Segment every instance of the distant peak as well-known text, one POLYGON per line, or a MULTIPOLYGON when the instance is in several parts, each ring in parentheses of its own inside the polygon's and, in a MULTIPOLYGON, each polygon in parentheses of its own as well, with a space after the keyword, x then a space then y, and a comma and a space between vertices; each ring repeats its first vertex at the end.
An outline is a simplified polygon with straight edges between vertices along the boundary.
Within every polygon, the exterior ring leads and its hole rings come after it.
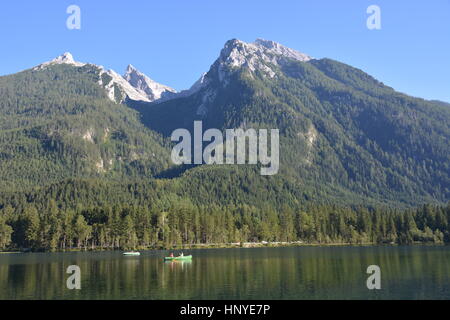
POLYGON ((78 62, 74 60, 73 56, 70 52, 66 52, 49 62, 49 64, 68 64, 76 66, 83 66, 86 64, 84 63, 78 62))
POLYGON ((131 64, 130 64, 127 66, 126 73, 139 72, 139 70, 131 64))
POLYGON ((308 61, 313 58, 309 56, 296 50, 292 49, 274 41, 258 38, 252 43, 247 43, 241 40, 237 39, 232 39, 226 42, 222 54, 226 56, 235 51, 237 51, 242 54, 253 54, 255 53, 259 55, 264 54, 269 54, 297 60, 302 61, 308 61))
POLYGON ((286 63, 286 59, 291 59, 303 62, 306 62, 312 59, 310 56, 282 45, 274 41, 269 40, 259 39, 252 43, 247 43, 237 39, 231 39, 225 43, 225 45, 216 64, 218 67, 219 80, 227 82, 227 74, 232 73, 243 66, 253 72, 257 70, 261 71, 270 78, 276 77, 276 70, 272 67, 275 65, 281 65, 286 63))
POLYGON ((133 65, 129 64, 123 77, 130 85, 140 92, 148 97, 149 101, 153 101, 158 100, 176 92, 175 90, 169 87, 156 82, 137 69, 133 65))
POLYGON ((123 76, 127 81, 131 81, 133 77, 134 78, 138 78, 136 80, 146 81, 150 81, 153 82, 153 80, 151 79, 142 72, 140 71, 135 67, 131 64, 129 64, 126 69, 125 73, 123 76))
POLYGON ((138 78, 143 81, 146 81, 155 82, 155 81, 149 78, 149 77, 134 66, 131 64, 129 64, 126 69, 125 74, 122 76, 128 81, 130 81, 131 78, 138 78))
POLYGON ((35 70, 38 69, 42 69, 50 65, 61 64, 67 64, 75 66, 80 67, 85 65, 85 63, 78 62, 74 60, 73 55, 69 52, 65 52, 65 53, 48 62, 46 62, 36 67, 35 70))

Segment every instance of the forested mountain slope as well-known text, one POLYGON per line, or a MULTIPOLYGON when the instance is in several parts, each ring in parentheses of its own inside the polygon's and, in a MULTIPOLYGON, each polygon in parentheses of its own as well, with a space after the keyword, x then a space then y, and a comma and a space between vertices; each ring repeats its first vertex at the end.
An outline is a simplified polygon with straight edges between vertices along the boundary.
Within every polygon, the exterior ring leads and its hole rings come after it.
POLYGON ((432 102, 399 93, 360 70, 329 59, 315 59, 305 56, 286 55, 286 50, 292 50, 270 41, 260 40, 251 44, 232 39, 225 46, 220 56, 203 79, 202 86, 187 96, 156 104, 134 103, 129 104, 143 114, 143 121, 151 128, 167 136, 176 128, 192 128, 193 120, 202 120, 204 128, 279 128, 281 135, 281 159, 280 174, 287 179, 295 178, 301 189, 314 196, 348 199, 348 203, 359 202, 361 198, 374 199, 384 202, 393 202, 415 204, 426 202, 447 202, 450 198, 450 109, 441 103, 432 102))
POLYGON ((100 77, 107 78, 106 74, 101 75, 100 69, 92 64, 79 67, 65 64, 47 66, 44 70, 29 70, 13 75, 0 77, 0 191, 22 190, 57 182, 67 178, 82 177, 112 178, 152 176, 156 173, 169 167, 169 149, 161 137, 142 125, 136 112, 108 99, 106 89, 99 84, 100 77))

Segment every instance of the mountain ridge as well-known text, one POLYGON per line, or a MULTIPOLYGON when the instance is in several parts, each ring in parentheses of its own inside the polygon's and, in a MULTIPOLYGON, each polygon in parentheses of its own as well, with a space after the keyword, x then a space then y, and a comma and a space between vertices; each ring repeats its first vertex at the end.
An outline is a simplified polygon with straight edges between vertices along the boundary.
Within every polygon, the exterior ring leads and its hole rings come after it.
POLYGON ((88 65, 93 65, 99 69, 99 84, 103 86, 108 93, 110 100, 121 103, 127 98, 137 101, 152 102, 166 97, 170 97, 170 94, 175 94, 177 91, 167 86, 156 82, 138 70, 133 65, 129 64, 123 76, 121 76, 112 69, 106 70, 103 66, 90 63, 83 63, 74 60, 73 56, 70 52, 66 52, 50 61, 42 63, 37 66, 32 68, 33 71, 43 70, 50 66, 64 64, 76 67, 82 67, 88 65), (118 100, 116 90, 122 90, 122 97, 118 100), (111 78, 109 82, 105 80, 104 75, 111 78))

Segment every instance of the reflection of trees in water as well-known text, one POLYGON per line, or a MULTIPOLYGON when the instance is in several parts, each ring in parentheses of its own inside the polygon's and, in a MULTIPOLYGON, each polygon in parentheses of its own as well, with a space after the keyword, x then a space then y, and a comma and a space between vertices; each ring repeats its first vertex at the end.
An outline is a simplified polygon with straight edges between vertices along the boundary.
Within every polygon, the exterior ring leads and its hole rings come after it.
POLYGON ((86 255, 82 258, 75 255, 73 259, 52 259, 45 261, 46 256, 30 255, 21 263, 12 265, 7 256, 0 259, 0 299, 152 299, 249 299, 299 299, 332 298, 336 299, 357 298, 426 298, 429 293, 449 293, 450 250, 445 247, 302 247, 296 248, 241 249, 198 253, 192 261, 165 262, 158 258, 145 256, 129 258, 111 255, 104 259, 96 259, 96 254, 86 255), (382 292, 368 291, 365 284, 367 279, 366 268, 373 264, 381 266, 382 292), (73 263, 79 265, 82 272, 82 291, 66 289, 66 268, 73 263))

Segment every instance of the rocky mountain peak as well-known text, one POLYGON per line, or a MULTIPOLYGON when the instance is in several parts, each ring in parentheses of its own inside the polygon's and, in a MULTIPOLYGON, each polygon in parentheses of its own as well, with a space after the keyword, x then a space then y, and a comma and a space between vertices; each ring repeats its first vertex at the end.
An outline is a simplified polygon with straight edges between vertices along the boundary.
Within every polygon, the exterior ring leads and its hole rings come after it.
POLYGON ((70 52, 66 52, 61 55, 50 61, 44 63, 34 68, 36 70, 43 69, 49 65, 66 64, 72 65, 77 67, 81 67, 87 64, 79 62, 78 62, 74 60, 73 56, 70 52))
POLYGON ((161 99, 167 97, 176 93, 176 90, 169 87, 161 84, 151 79, 132 65, 130 64, 127 68, 125 73, 123 77, 127 82, 137 90, 144 94, 148 97, 149 101, 153 101, 161 99))
POLYGON ((284 46, 274 41, 259 39, 252 43, 247 43, 237 39, 233 39, 226 42, 216 63, 218 66, 219 79, 226 82, 227 75, 242 67, 246 67, 252 72, 258 70, 272 79, 276 74, 273 67, 281 64, 288 59, 292 59, 303 62, 306 62, 312 59, 310 56, 290 48, 284 46))

